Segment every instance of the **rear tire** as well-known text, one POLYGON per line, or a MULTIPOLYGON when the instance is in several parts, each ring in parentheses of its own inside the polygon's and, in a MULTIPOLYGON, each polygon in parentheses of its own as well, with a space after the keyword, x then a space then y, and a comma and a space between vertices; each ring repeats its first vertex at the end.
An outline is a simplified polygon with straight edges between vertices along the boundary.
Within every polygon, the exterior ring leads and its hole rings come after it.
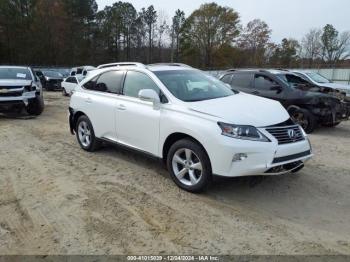
POLYGON ((93 152, 99 149, 101 145, 101 142, 95 136, 93 127, 88 117, 84 115, 79 117, 78 122, 77 120, 75 131, 78 142, 82 149, 89 152, 93 152))
POLYGON ((296 109, 291 112, 290 113, 291 117, 294 121, 296 123, 300 125, 305 131, 305 132, 309 134, 313 132, 317 126, 317 123, 316 118, 309 110, 300 108, 298 109, 296 109))
POLYGON ((196 142, 190 139, 184 139, 178 141, 172 145, 168 153, 167 158, 167 167, 171 177, 177 186, 189 192, 196 193, 202 192, 208 188, 212 181, 212 171, 210 161, 208 156, 206 152, 202 146, 196 142))
POLYGON ((42 113, 44 109, 44 101, 42 93, 41 95, 35 95, 37 96, 33 99, 29 100, 27 107, 26 105, 26 110, 28 114, 37 116, 42 114, 42 113))

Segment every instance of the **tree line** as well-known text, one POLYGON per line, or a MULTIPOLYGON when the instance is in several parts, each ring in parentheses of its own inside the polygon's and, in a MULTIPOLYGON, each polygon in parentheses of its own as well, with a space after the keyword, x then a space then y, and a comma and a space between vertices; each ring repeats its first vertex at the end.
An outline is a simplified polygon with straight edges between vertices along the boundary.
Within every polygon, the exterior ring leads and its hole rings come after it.
POLYGON ((103 63, 122 61, 136 61, 144 63, 171 62, 182 62, 201 68, 254 67, 261 66, 286 67, 311 67, 325 64, 335 66, 343 64, 349 57, 350 33, 337 31, 332 25, 328 24, 319 29, 312 29, 300 40, 289 38, 282 39, 280 43, 274 43, 271 39, 272 32, 267 23, 259 19, 254 19, 245 25, 241 23, 239 13, 232 8, 214 3, 204 4, 187 16, 182 10, 177 10, 171 19, 164 11, 157 11, 152 5, 138 10, 129 2, 117 2, 99 11, 95 0, 0 0, 0 64, 23 64, 51 66, 96 65, 103 63))

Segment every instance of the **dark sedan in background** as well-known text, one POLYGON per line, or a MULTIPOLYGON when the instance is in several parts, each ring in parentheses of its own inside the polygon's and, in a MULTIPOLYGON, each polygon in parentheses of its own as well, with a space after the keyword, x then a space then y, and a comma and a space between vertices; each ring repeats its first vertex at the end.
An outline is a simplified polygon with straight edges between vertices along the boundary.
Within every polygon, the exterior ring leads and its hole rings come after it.
POLYGON ((48 91, 58 90, 62 90, 61 82, 62 83, 64 79, 64 76, 59 72, 51 70, 42 70, 43 78, 43 87, 48 91))

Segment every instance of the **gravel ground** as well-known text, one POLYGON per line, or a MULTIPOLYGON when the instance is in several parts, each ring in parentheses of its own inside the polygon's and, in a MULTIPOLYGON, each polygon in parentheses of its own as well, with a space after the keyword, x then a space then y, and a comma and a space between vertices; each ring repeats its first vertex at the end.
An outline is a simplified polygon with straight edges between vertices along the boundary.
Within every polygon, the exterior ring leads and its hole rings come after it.
POLYGON ((38 118, 0 116, 0 254, 184 254, 350 254, 350 169, 349 165, 350 147, 350 123, 345 123, 335 128, 320 129, 311 135, 315 156, 300 173, 276 177, 219 179, 206 194, 195 195, 182 191, 174 185, 163 166, 159 162, 139 154, 108 146, 93 154, 82 151, 68 129, 67 116, 68 98, 62 97, 60 93, 46 93, 46 111, 38 118))

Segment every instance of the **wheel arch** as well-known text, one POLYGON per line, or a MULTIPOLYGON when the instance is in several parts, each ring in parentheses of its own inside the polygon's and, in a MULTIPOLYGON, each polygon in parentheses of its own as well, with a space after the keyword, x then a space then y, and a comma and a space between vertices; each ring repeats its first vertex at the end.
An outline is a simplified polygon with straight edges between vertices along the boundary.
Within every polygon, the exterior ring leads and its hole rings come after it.
POLYGON ((81 111, 73 112, 72 111, 71 107, 70 109, 70 130, 73 135, 75 134, 75 129, 77 121, 80 117, 84 115, 86 116, 86 114, 81 111))
POLYGON ((171 134, 165 139, 162 150, 162 156, 163 162, 166 162, 169 151, 172 145, 178 141, 184 139, 189 139, 197 143, 201 146, 208 157, 210 161, 210 157, 207 151, 202 143, 197 139, 192 136, 185 133, 180 132, 176 132, 171 134))

